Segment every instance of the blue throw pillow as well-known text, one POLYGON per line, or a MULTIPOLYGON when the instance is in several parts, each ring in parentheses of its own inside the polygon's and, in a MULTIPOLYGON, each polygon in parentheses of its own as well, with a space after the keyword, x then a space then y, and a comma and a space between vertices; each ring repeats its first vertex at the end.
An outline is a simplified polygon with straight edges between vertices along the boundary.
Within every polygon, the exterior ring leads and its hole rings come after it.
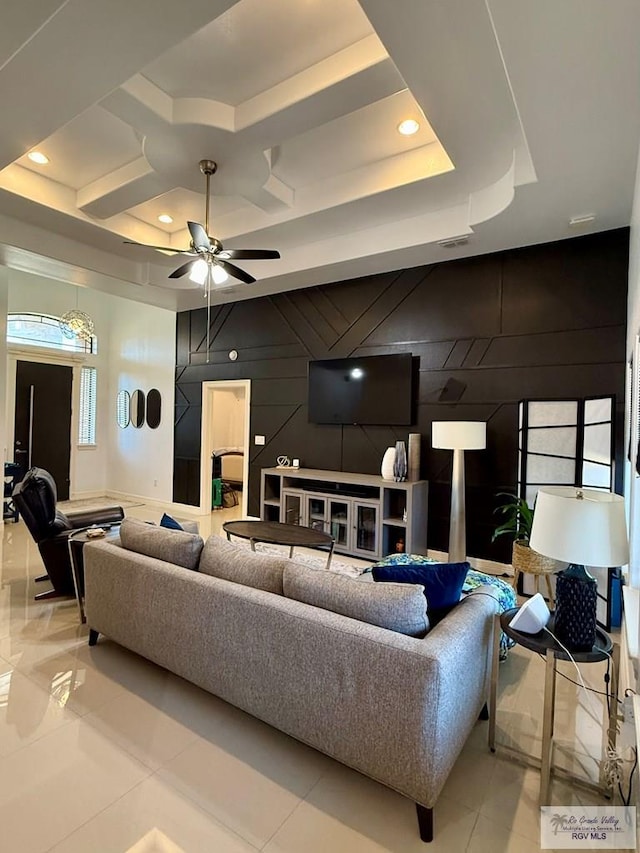
POLYGON ((160 522, 160 526, 165 528, 183 531, 184 529, 181 524, 174 519, 170 516, 164 512, 160 522))
POLYGON ((425 596, 427 600, 427 610, 430 623, 435 625, 459 602, 464 582, 470 566, 469 562, 453 563, 420 563, 414 564, 403 563, 373 566, 371 571, 374 581, 421 584, 425 587, 425 596))

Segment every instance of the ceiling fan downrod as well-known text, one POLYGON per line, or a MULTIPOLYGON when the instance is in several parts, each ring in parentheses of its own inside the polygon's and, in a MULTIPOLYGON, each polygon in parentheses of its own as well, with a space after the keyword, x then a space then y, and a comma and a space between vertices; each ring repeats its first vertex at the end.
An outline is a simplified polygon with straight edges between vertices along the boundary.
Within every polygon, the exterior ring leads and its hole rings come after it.
POLYGON ((217 170, 217 164, 214 160, 204 159, 199 162, 200 171, 205 175, 206 181, 206 200, 205 223, 205 230, 208 237, 209 235, 209 225, 210 203, 210 178, 217 170))

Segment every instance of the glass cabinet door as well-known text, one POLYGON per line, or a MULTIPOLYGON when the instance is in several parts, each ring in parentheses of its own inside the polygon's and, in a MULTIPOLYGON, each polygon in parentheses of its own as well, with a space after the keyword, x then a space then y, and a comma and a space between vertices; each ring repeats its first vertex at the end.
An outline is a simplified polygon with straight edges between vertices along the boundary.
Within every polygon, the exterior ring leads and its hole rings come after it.
POLYGON ((327 498, 316 496, 307 496, 307 526, 311 528, 322 532, 326 532, 326 524, 327 498))
POLYGON ((331 499, 329 502, 329 523, 327 532, 335 539, 335 547, 347 549, 349 542, 350 506, 349 502, 331 499))
POLYGON ((285 523, 298 525, 303 524, 303 510, 302 495, 298 493, 283 491, 283 497, 282 508, 283 516, 281 521, 285 523))
POLYGON ((356 538, 354 550, 368 556, 377 556, 378 552, 379 522, 378 516, 379 508, 378 504, 354 503, 355 523, 355 538, 356 538))

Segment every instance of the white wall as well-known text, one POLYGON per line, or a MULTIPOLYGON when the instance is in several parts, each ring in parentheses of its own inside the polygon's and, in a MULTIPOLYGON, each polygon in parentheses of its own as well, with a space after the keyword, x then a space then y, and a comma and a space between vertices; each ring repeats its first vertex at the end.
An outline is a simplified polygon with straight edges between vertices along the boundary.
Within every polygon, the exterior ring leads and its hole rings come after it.
MULTIPOLYGON (((5 401, 7 393, 6 383, 7 371, 6 328, 6 319, 8 299, 9 281, 9 273, 8 269, 4 267, 0 267, 0 401, 5 401)), ((7 446, 6 422, 6 418, 0 416, 0 448, 3 452, 2 461, 10 459, 7 446)))
MULTIPOLYGON (((97 397, 96 448, 77 447, 79 363, 75 362, 73 396, 71 462, 71 497, 80 497, 90 494, 104 494, 108 459, 107 440, 109 429, 107 410, 109 376, 108 371, 109 354, 108 347, 110 324, 110 302, 112 298, 106 294, 69 284, 8 269, 9 283, 7 311, 11 313, 22 312, 32 312, 60 316, 69 310, 77 308, 87 313, 93 319, 98 343, 97 355, 87 355, 82 364, 97 367, 97 397)), ((9 390, 6 422, 8 436, 7 457, 13 459, 13 407, 16 357, 9 357, 7 383, 9 390)), ((65 353, 53 351, 49 358, 58 361, 65 357, 65 353)), ((47 356, 33 354, 28 357, 41 361, 47 360, 47 356)), ((6 328, 2 333, 1 341, 6 342, 6 328)), ((3 317, 6 322, 6 312, 3 317)))
POLYGON ((111 297, 111 318, 109 342, 109 439, 108 454, 109 462, 106 484, 108 492, 122 493, 170 503, 173 495, 173 442, 175 363, 175 330, 176 316, 172 311, 135 303, 116 297, 111 297), (160 427, 152 431, 146 424, 138 430, 132 426, 122 429, 117 426, 115 416, 117 391, 124 389, 132 393, 139 388, 146 394, 153 388, 160 390, 162 407, 160 427))
MULTIPOLYGON (((627 359, 634 357, 634 368, 636 383, 640 375, 640 365, 634 350, 636 337, 640 332, 640 150, 635 185, 634 200, 631 220, 629 268, 627 328, 627 359)), ((640 482, 632 465, 627 464, 625 475, 625 489, 629 510, 629 524, 631 551, 631 559, 629 569, 629 579, 633 586, 640 587, 640 482)), ((629 447, 629 411, 625 418, 625 447, 629 447)), ((638 409, 637 400, 640 389, 636 388, 636 402, 633 412, 633 419, 638 420, 638 409)), ((632 457, 636 449, 632 447, 632 457)), ((629 399, 629 393, 627 389, 627 402, 629 399)))
MULTIPOLYGON (((71 470, 71 498, 78 498, 112 492, 168 502, 172 500, 174 382, 175 358, 175 315, 173 311, 140 304, 104 293, 49 279, 0 267, 0 400, 7 400, 6 416, 0 419, 0 429, 6 429, 7 439, 0 446, 7 446, 7 459, 13 456, 13 392, 15 385, 15 355, 8 359, 8 370, 4 369, 2 360, 6 355, 6 312, 34 312, 58 316, 75 307, 87 312, 94 321, 98 344, 97 355, 88 355, 82 363, 97 367, 97 415, 95 448, 77 448, 77 441, 72 441, 71 470), (162 417, 159 429, 119 429, 116 423, 116 394, 122 387, 131 392, 140 387, 145 393, 155 386, 162 394, 162 417), (7 308, 3 310, 2 274, 9 278, 7 308), (4 390, 5 375, 8 388, 6 396, 4 390)), ((72 428, 77 437, 78 382, 80 363, 74 365, 73 417, 72 428)), ((47 356, 33 354, 34 360, 46 360, 47 356)), ((52 357, 57 360, 65 354, 55 352, 52 357)))
POLYGON ((211 395, 212 403, 212 451, 221 448, 242 448, 244 443, 244 433, 245 393, 243 388, 235 389, 215 389, 211 395))

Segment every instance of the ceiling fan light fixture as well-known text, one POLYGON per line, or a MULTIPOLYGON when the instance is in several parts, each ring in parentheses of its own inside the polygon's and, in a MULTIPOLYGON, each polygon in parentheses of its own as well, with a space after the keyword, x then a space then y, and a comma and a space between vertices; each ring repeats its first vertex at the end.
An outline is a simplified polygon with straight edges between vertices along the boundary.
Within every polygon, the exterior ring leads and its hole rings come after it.
POLYGON ((165 224, 169 224, 173 223, 173 218, 168 214, 164 213, 160 215, 159 214, 158 219, 159 221, 165 224))
POLYGON ((223 284, 228 281, 229 277, 228 273, 221 267, 213 262, 212 267, 212 276, 214 283, 218 285, 223 284))
POLYGON ((39 151, 30 151, 27 156, 30 160, 35 163, 39 165, 45 165, 49 163, 49 158, 43 153, 39 151))
POLYGON ((397 127, 398 132, 402 135, 409 136, 415 134, 419 130, 420 126, 418 122, 414 119, 410 118, 402 121, 397 127))
POLYGON ((189 275, 189 279, 196 284, 203 286, 207 280, 208 265, 206 261, 201 258, 193 263, 189 275))

